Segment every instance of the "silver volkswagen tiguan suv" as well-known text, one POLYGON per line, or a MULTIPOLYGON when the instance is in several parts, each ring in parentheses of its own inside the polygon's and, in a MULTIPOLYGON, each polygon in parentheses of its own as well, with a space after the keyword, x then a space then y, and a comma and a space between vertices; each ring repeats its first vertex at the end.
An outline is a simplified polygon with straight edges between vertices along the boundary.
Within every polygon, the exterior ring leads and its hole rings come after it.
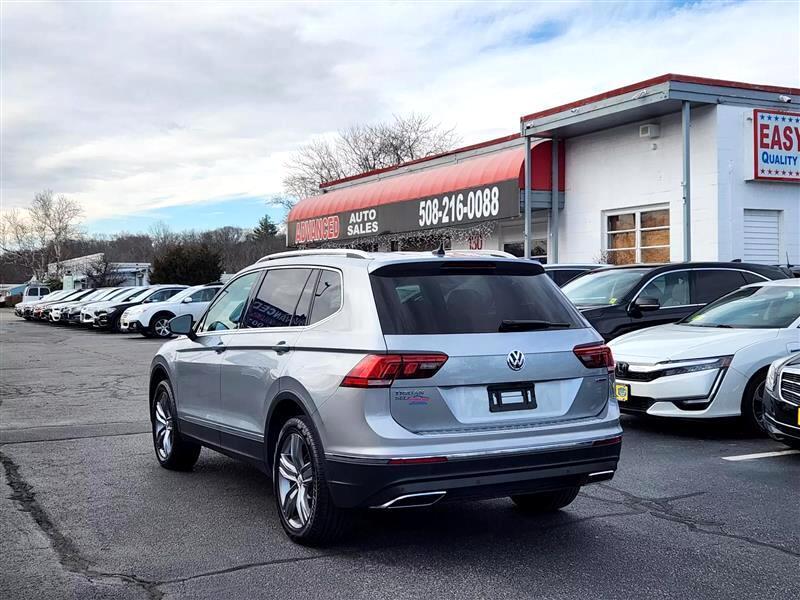
POLYGON ((169 469, 191 470, 203 446, 249 462, 271 475, 280 520, 288 536, 299 543, 321 544, 339 534, 352 509, 420 507, 457 500, 509 496, 522 511, 555 511, 573 501, 582 485, 612 478, 622 448, 619 409, 613 397, 613 359, 602 339, 544 273, 540 264, 497 252, 368 253, 352 250, 308 250, 271 255, 238 273, 218 294, 197 323, 188 314, 172 319, 171 330, 182 336, 164 344, 152 362, 149 395, 155 453, 161 465, 169 469))

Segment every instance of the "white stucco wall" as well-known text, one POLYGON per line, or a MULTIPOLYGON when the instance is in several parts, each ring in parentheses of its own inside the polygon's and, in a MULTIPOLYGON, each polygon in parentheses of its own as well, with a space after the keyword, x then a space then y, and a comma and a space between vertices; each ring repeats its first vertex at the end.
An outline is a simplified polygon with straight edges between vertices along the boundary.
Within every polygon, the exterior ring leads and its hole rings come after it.
MULTIPOLYGON (((660 205, 668 206, 670 210, 671 236, 671 261, 683 261, 682 238, 682 166, 680 113, 566 140, 566 195, 560 223, 559 262, 575 262, 592 261, 599 257, 604 247, 604 211, 660 205), (659 123, 661 136, 653 140, 639 138, 639 126, 645 123, 659 123)), ((694 231, 692 249, 694 260, 715 260, 717 253, 717 201, 716 119, 714 106, 692 110, 691 138, 692 214, 694 231)))
POLYGON ((718 106, 717 111, 717 128, 719 187, 719 218, 718 255, 723 260, 743 257, 743 230, 744 210, 749 209, 781 210, 781 262, 785 261, 788 252, 789 261, 794 264, 800 263, 800 183, 755 181, 751 180, 753 173, 753 135, 752 108, 728 106, 718 106))
MULTIPOLYGON (((661 118, 632 124, 572 139, 566 141, 566 199, 560 226, 559 262, 577 262, 595 260, 604 248, 604 211, 658 205, 669 205, 671 226, 671 261, 683 260, 682 172, 680 114, 676 113, 661 118), (639 138, 639 126, 647 122, 659 123, 661 136, 653 140, 639 138)), ((785 260, 787 252, 791 263, 800 263, 800 184, 752 181, 752 108, 717 105, 692 110, 691 140, 692 260, 729 260, 743 257, 743 222, 745 209, 781 210, 781 261, 785 260)))

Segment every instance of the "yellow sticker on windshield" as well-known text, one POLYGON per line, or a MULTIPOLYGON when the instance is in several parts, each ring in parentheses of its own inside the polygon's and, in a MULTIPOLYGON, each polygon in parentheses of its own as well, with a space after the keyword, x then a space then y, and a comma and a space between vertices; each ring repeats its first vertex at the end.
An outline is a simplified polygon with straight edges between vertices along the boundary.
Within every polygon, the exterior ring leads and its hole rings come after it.
POLYGON ((609 299, 609 304, 612 305, 613 305, 617 303, 617 299, 614 297, 613 297, 609 299))

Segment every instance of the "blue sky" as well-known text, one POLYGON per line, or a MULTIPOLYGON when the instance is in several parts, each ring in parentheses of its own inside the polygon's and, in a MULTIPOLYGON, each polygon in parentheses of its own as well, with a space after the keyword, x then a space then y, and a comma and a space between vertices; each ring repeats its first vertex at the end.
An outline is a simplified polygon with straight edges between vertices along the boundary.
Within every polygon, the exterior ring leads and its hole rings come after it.
POLYGON ((191 229, 202 230, 225 226, 238 226, 244 228, 253 228, 264 215, 268 213, 273 222, 280 224, 285 217, 285 209, 267 204, 267 198, 244 197, 208 202, 170 206, 135 214, 109 217, 87 221, 84 226, 88 234, 100 234, 109 235, 121 232, 135 233, 148 231, 151 226, 159 222, 165 223, 174 231, 191 229))
POLYGON ((265 202, 281 192, 286 162, 300 145, 351 126, 391 119, 394 114, 421 113, 457 132, 465 145, 518 131, 520 116, 669 72, 800 88, 800 2, 642 0, 634 2, 293 2, 102 2, 4 3, 0 23, 2 88, 0 210, 28 206, 35 193, 47 188, 81 203, 88 232, 146 231, 154 222, 164 221, 173 229, 205 229, 227 224, 251 228, 266 211, 281 222, 283 213, 265 202))

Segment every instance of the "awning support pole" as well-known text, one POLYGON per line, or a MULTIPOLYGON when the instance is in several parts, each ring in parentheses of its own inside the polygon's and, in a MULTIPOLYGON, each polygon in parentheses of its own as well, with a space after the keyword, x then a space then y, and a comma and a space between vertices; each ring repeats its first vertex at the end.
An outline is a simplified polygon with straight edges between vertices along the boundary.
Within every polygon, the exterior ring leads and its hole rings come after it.
POLYGON ((551 203, 550 234, 550 248, 548 248, 548 263, 558 263, 559 257, 558 253, 559 235, 559 172, 558 149, 558 138, 553 138, 551 142, 551 173, 552 177, 551 188, 552 192, 551 203))
POLYGON ((683 163, 682 168, 683 175, 682 188, 683 212, 683 255, 684 261, 691 261, 691 198, 690 175, 690 101, 683 101, 681 114, 682 118, 682 159, 683 163))
POLYGON ((526 259, 531 257, 531 215, 530 198, 531 176, 531 144, 530 137, 525 134, 524 180, 524 256, 526 259))

